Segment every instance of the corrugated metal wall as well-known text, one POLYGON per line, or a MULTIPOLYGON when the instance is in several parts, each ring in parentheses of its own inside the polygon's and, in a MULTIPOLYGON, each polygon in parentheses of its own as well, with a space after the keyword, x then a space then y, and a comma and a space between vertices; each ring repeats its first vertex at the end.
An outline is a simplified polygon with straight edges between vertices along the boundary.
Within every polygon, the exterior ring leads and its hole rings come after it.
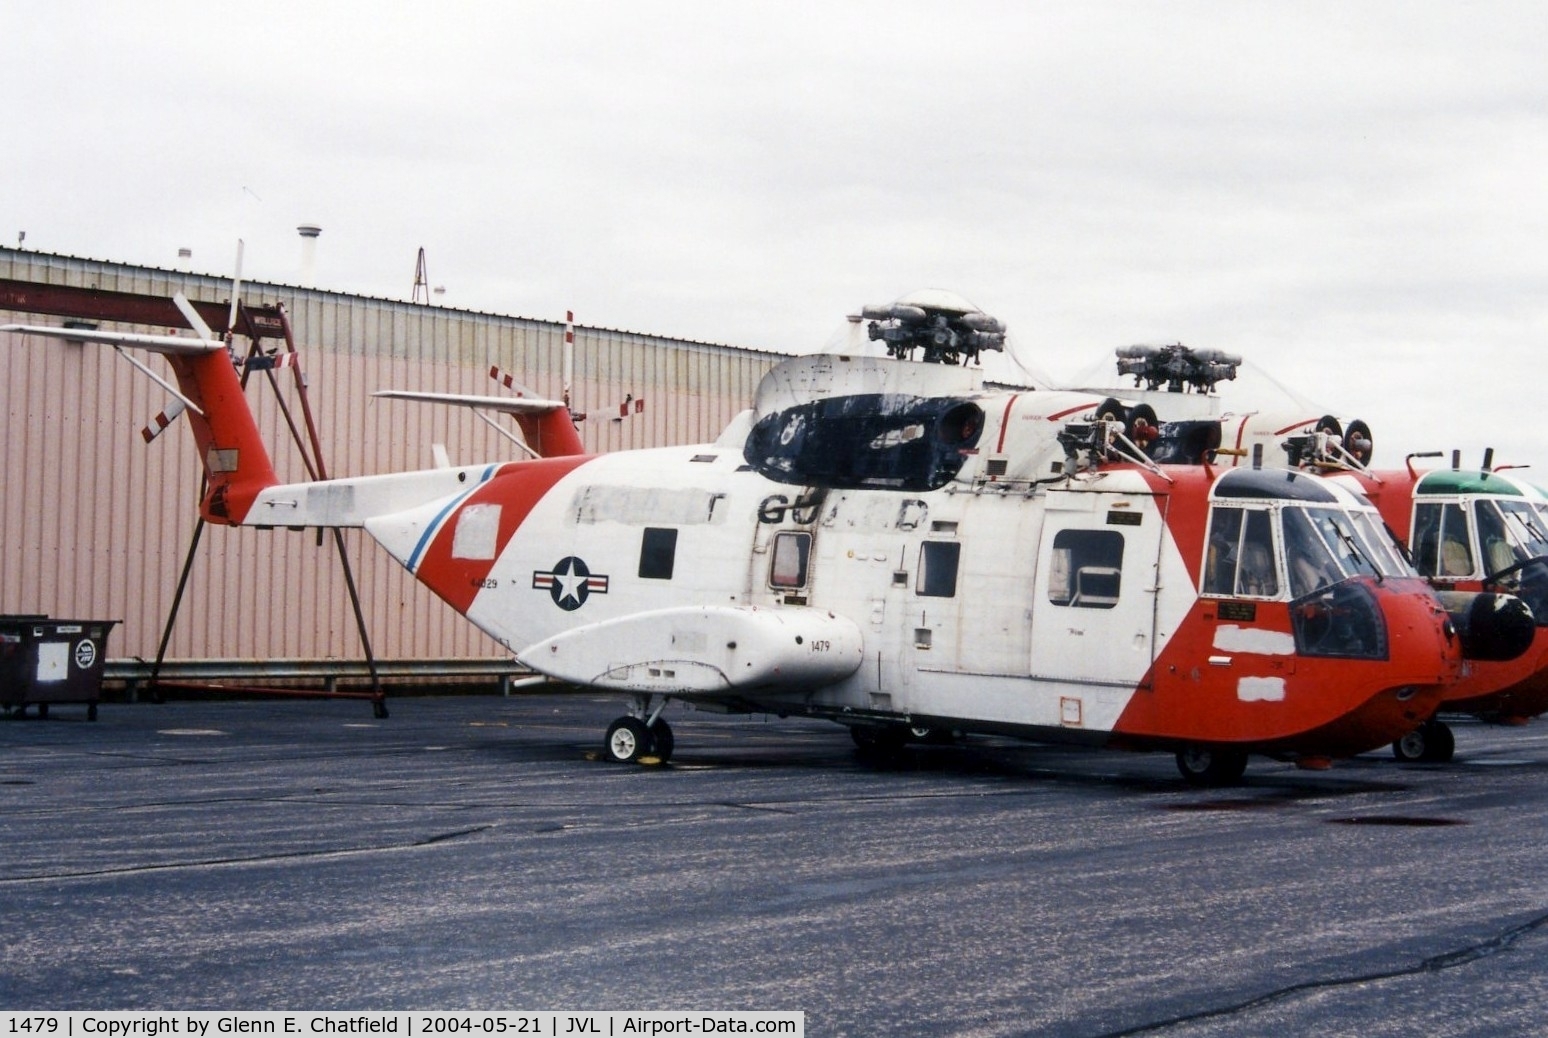
MULTIPOLYGON (((200 472, 183 422, 147 446, 138 430, 167 403, 167 394, 106 347, 35 340, 0 334, 0 455, 5 466, 0 498, 0 613, 45 613, 59 618, 123 619, 109 643, 112 657, 154 658, 195 524, 200 472)), ((490 365, 501 367, 536 392, 557 398, 561 390, 563 324, 262 284, 247 284, 244 301, 283 304, 291 318, 330 475, 359 475, 431 466, 433 444, 445 444, 455 464, 505 459, 516 449, 469 411, 371 398, 374 389, 397 388, 489 394, 503 392, 487 378, 490 365)), ((208 527, 204 534, 168 654, 171 659, 359 659, 363 654, 332 539, 314 533, 208 527)), ((581 426, 584 443, 594 451, 710 441, 751 400, 758 381, 778 358, 762 352, 577 326, 573 400, 591 416, 581 426), (644 411, 612 422, 627 394, 646 401, 644 411)), ((410 578, 359 530, 344 535, 363 601, 374 652, 382 660, 500 657, 499 648, 410 578)), ((194 300, 229 300, 230 284, 217 278, 0 248, 0 278, 164 296, 180 290, 194 300)), ((272 391, 257 377, 248 390, 283 481, 308 479, 272 391)), ((58 324, 60 319, 0 310, 0 323, 58 324)), ((279 378, 293 409, 297 400, 287 371, 279 378)))

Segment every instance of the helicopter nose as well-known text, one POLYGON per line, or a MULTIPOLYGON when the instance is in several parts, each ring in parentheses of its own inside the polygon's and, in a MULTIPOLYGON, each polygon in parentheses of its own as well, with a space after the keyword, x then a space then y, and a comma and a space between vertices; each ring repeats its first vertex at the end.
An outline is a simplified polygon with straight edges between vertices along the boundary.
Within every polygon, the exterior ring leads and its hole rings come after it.
POLYGON ((1437 593, 1459 638, 1464 657, 1472 660, 1502 662, 1515 659, 1528 650, 1535 636, 1536 622, 1530 609, 1525 602, 1513 595, 1488 592, 1465 592, 1443 591, 1437 593))

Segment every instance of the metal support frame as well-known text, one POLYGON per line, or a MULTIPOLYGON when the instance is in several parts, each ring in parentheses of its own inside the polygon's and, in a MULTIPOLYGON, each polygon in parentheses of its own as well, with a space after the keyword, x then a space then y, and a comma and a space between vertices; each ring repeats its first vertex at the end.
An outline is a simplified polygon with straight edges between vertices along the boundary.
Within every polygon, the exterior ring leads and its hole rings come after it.
MULTIPOLYGON (((344 692, 332 687, 308 694, 329 698, 363 698, 372 701, 374 715, 380 719, 388 716, 385 691, 376 663, 358 590, 341 531, 332 527, 331 532, 355 618, 370 677, 371 692, 344 692)), ((307 391, 306 381, 298 365, 293 365, 295 385, 307 435, 304 440, 285 399, 277 376, 272 366, 267 369, 268 381, 308 474, 315 480, 329 479, 307 391)), ((157 655, 147 682, 147 690, 157 702, 162 701, 160 674, 206 521, 201 514, 196 523, 176 592, 167 617, 157 655)), ((272 324, 260 324, 248 318, 246 304, 237 303, 235 309, 240 318, 231 325, 247 328, 251 343, 244 361, 241 383, 245 391, 252 370, 246 362, 262 355, 263 328, 273 328, 272 324)), ((282 303, 265 309, 277 315, 279 337, 283 338, 287 353, 297 353, 291 324, 282 303)), ((262 694, 297 695, 295 691, 246 686, 235 690, 262 694)), ((323 531, 318 530, 318 546, 322 545, 323 531)))
MULTIPOLYGON (((189 327, 189 321, 171 298, 80 287, 0 279, 0 309, 45 314, 79 320, 105 320, 165 327, 189 327)), ((191 304, 215 334, 224 334, 229 344, 238 333, 247 337, 251 344, 245 361, 262 355, 262 339, 282 339, 289 354, 297 353, 291 323, 283 304, 253 306, 239 301, 234 297, 229 309, 220 303, 198 302, 191 304)), ((298 366, 291 365, 306 430, 305 441, 297 427, 273 369, 268 370, 269 381, 307 471, 313 479, 326 480, 328 476, 304 378, 298 366)), ((387 717, 385 697, 352 569, 341 531, 331 530, 345 579, 370 675, 372 692, 362 693, 330 691, 314 693, 345 698, 370 698, 377 717, 387 717)), ((201 515, 196 524, 146 689, 155 697, 161 669, 206 523, 201 515)), ((244 390, 250 373, 244 362, 242 381, 244 390)), ((280 691, 247 688, 235 690, 262 692, 280 691)))

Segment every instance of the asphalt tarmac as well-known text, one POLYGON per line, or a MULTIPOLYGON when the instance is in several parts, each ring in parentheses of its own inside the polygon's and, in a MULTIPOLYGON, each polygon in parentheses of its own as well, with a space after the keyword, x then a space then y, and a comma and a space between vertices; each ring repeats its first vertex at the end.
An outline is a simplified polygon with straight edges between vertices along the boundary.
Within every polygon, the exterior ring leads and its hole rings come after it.
POLYGON ((804 1010, 808 1035, 1455 1035, 1540 1035, 1548 1012, 1548 726, 1457 726, 1458 759, 1450 765, 1400 765, 1377 753, 1318 773, 1255 758, 1243 786, 1220 792, 1184 786, 1170 758, 980 740, 963 747, 917 747, 887 766, 862 761, 839 726, 670 711, 678 752, 669 767, 618 766, 592 759, 619 702, 588 696, 522 695, 505 698, 393 698, 387 720, 360 702, 277 701, 102 705, 97 723, 62 705, 47 719, 0 721, 0 1009, 259 1009, 804 1010))

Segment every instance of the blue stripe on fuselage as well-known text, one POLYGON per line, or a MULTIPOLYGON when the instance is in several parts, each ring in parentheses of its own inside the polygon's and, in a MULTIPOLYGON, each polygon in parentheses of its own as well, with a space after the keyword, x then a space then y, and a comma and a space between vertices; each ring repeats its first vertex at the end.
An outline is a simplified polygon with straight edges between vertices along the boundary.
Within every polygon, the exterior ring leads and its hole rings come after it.
POLYGON ((490 479, 497 466, 493 464, 487 466, 474 485, 452 500, 435 518, 419 540, 407 563, 407 568, 411 573, 416 571, 425 551, 450 514, 484 483, 490 479))

